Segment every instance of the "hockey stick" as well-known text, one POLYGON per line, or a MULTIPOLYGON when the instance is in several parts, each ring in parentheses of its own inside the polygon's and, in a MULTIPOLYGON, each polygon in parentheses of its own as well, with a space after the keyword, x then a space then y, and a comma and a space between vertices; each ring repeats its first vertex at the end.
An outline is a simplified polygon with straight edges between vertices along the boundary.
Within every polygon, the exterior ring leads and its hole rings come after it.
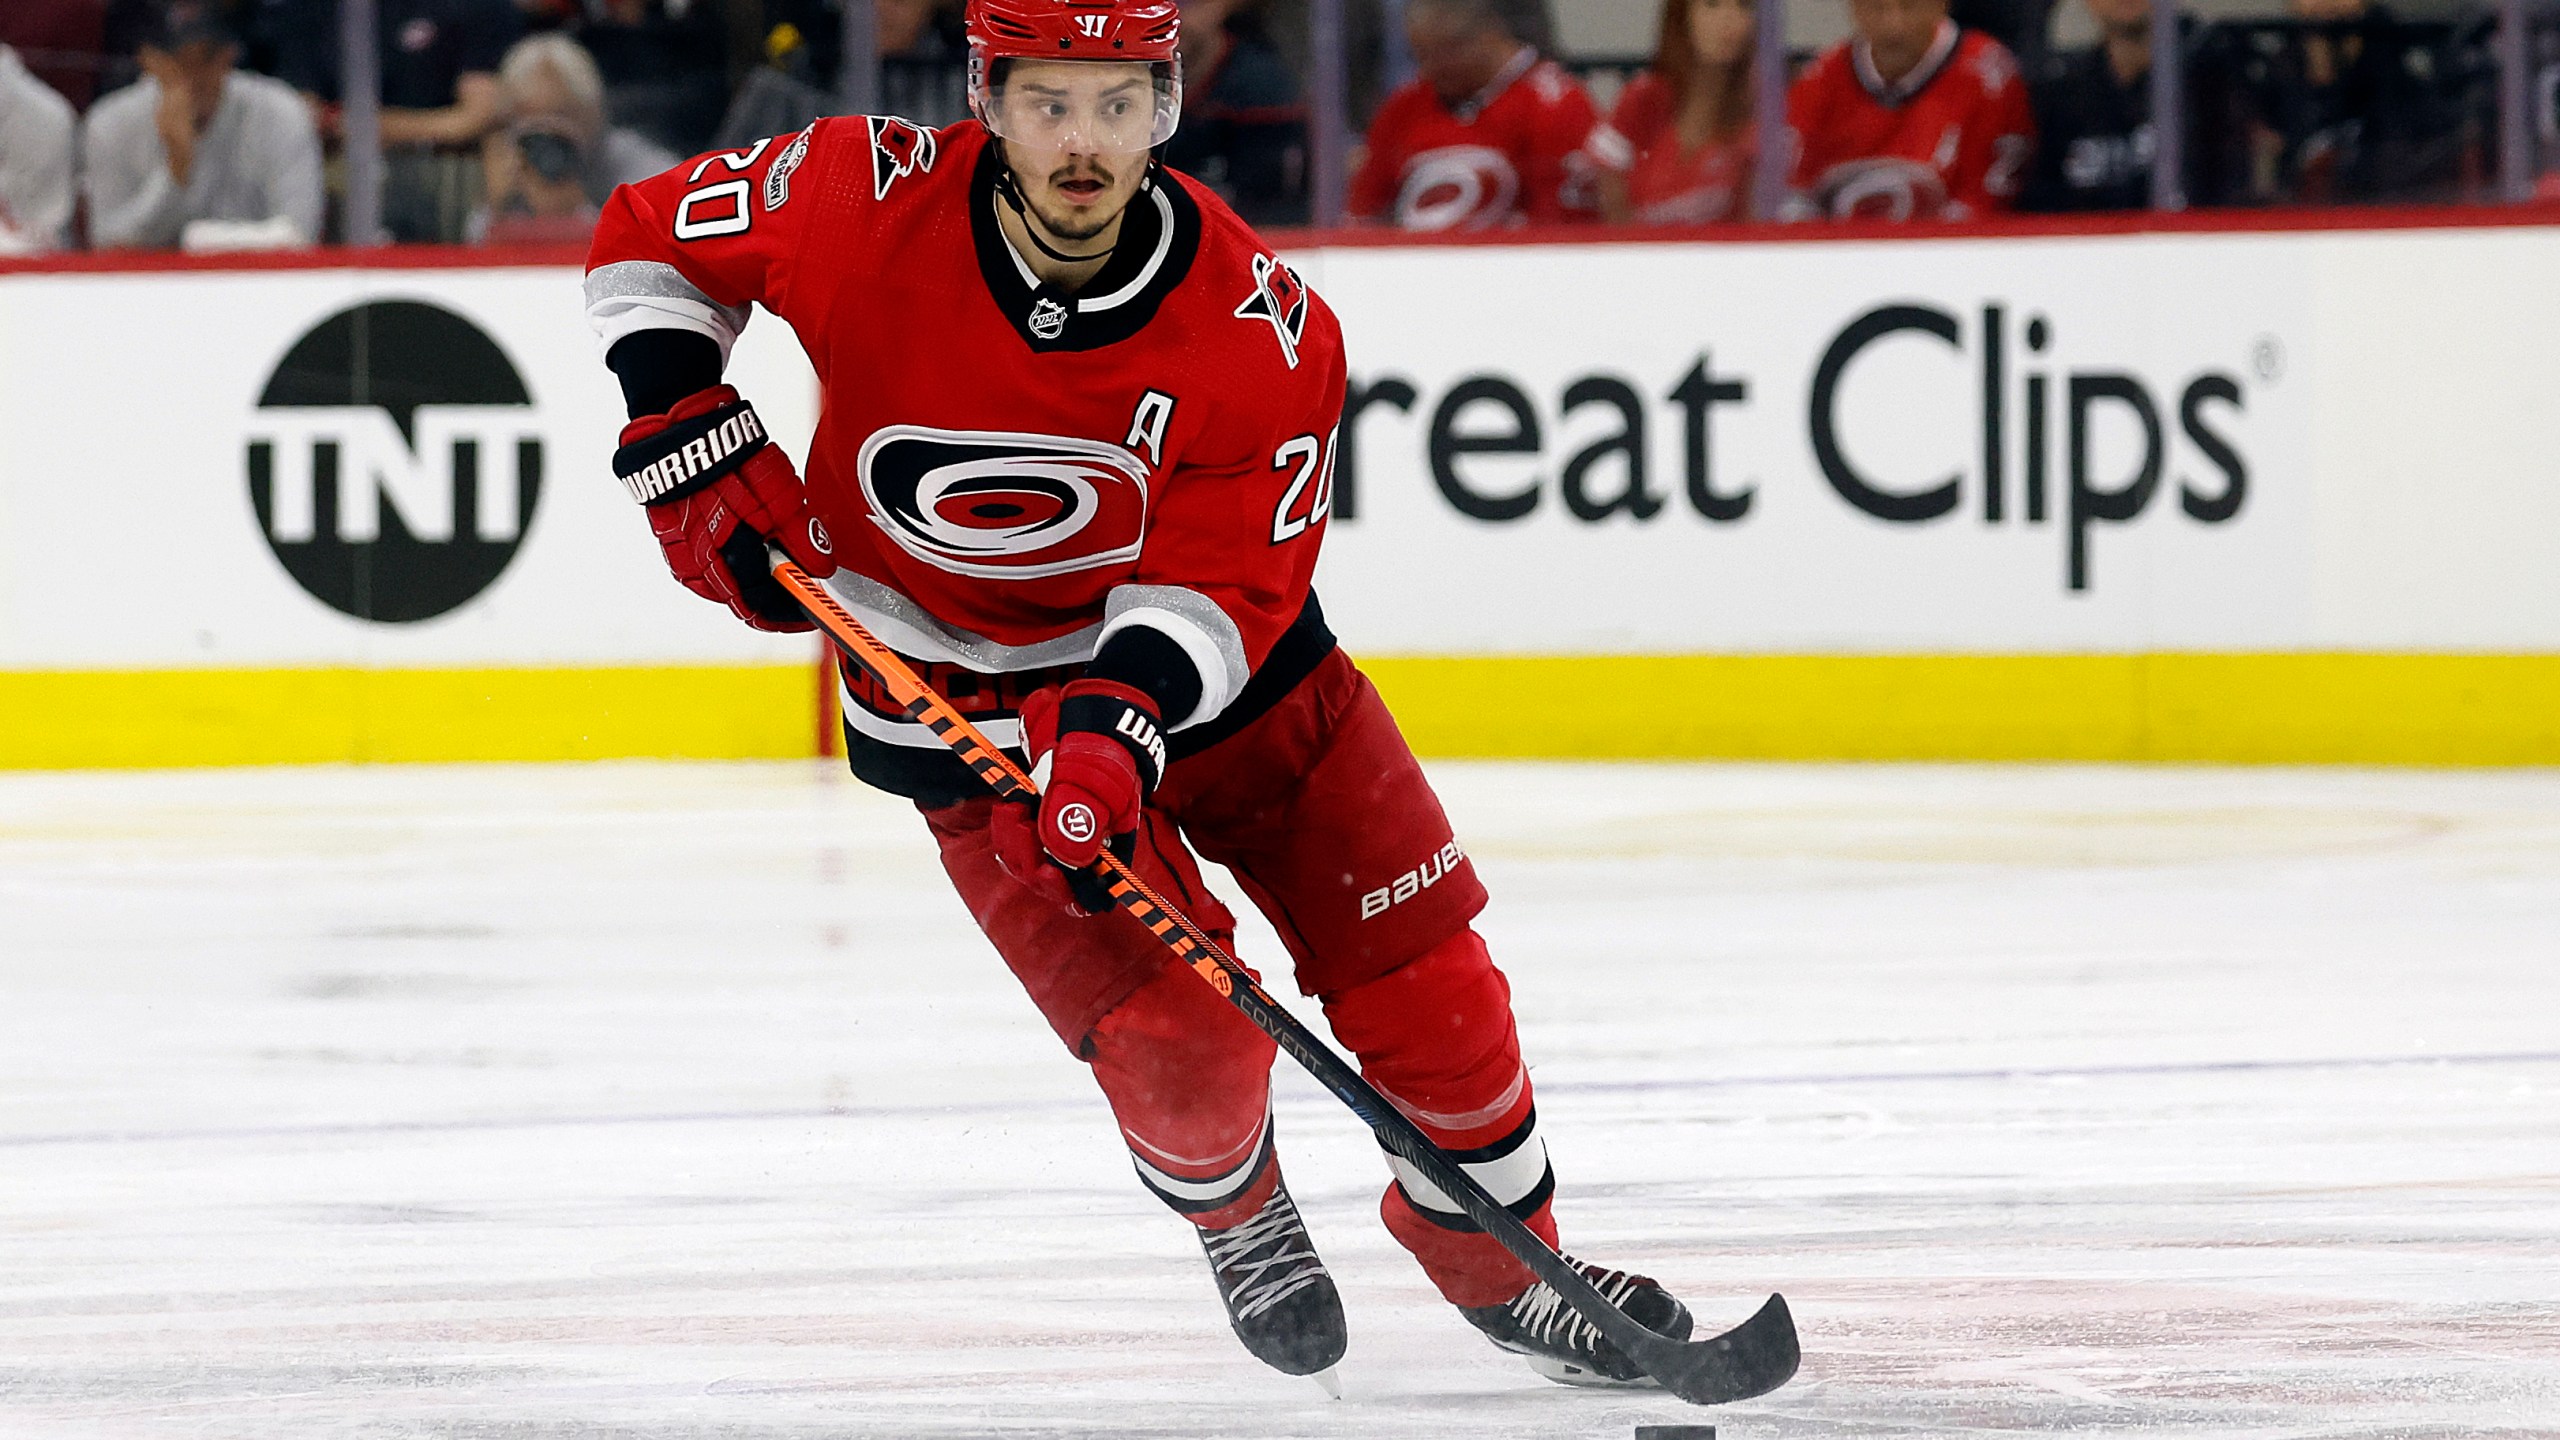
MULTIPOLYGON (((1275 1041, 1373 1130, 1382 1146, 1409 1162, 1668 1392, 1694 1404, 1717 1404, 1765 1394, 1791 1379, 1799 1363, 1799 1344, 1785 1299, 1773 1294, 1755 1315, 1722 1335, 1699 1341, 1677 1341, 1651 1331, 1609 1301, 1581 1272, 1494 1198, 1349 1064, 1268 995, 1254 978, 1213 940, 1106 849, 1095 867, 1111 899, 1275 1041)), ((849 657, 905 705, 908 718, 927 727, 1003 800, 1034 798, 1038 791, 1028 776, 781 551, 774 550, 772 574, 849 657)))

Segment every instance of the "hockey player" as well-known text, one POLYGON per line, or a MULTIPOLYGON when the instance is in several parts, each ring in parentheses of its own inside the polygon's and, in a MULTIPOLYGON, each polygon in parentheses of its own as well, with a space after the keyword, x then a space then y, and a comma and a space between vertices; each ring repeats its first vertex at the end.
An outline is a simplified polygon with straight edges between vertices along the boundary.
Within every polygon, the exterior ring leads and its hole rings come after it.
POLYGON ((2034 131, 2026 88, 2013 56, 1988 35, 1960 30, 1948 17, 1948 0, 1848 0, 1855 34, 1814 62, 1789 92, 1789 120, 1800 145, 1790 206, 1798 217, 1959 220, 2006 212, 2015 205, 2030 157, 2034 131))
MULTIPOLYGON (((1371 1079, 1511 1210, 1551 1241, 1553 1185, 1502 977, 1470 923, 1486 897, 1426 780, 1372 686, 1336 646, 1309 586, 1326 519, 1346 366, 1335 317, 1211 192, 1151 159, 1179 121, 1178 10, 1167 0, 971 0, 971 121, 934 133, 893 118, 824 118, 802 133, 700 158, 613 196, 599 224, 586 285, 589 312, 632 413, 614 463, 682 582, 760 629, 807 628, 760 558, 776 540, 997 743, 1020 748, 1046 790, 1039 807, 1002 802, 857 671, 843 675, 847 751, 861 779, 916 802, 960 898, 1066 1046, 1092 1068, 1145 1186, 1197 1228, 1234 1329, 1253 1355, 1289 1374, 1327 1372, 1346 1346, 1341 1303, 1283 1183, 1268 1108, 1274 1044, 1123 916, 1090 913, 1084 871, 1108 844, 1226 944, 1234 921, 1203 885, 1194 852, 1229 866, 1284 939, 1298 980, 1371 1079), (805 484, 720 371, 754 303, 793 326, 825 388, 805 484)), ((1392 1158, 1384 1222, 1470 1322, 1556 1378, 1627 1382, 1639 1372, 1442 1193, 1392 1158)), ((1651 1279, 1584 1265, 1601 1289, 1653 1329, 1685 1338, 1687 1311, 1651 1279)))

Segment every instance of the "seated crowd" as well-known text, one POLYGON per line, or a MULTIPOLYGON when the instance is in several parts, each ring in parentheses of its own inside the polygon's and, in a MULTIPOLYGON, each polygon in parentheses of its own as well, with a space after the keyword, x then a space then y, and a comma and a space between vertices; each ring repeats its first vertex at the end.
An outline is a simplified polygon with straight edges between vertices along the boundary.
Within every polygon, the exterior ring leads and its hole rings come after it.
MULTIPOLYGON (((1786 88, 1785 174, 1764 177, 1754 86, 1755 0, 1622 0, 1659 5, 1655 52, 1603 108, 1553 51, 1545 0, 1401 0, 1414 79, 1380 95, 1385 0, 1351 0, 1352 105, 1364 131, 1347 196, 1351 220, 1429 232, 1573 223, 1700 224, 1745 219, 1964 219, 2008 212, 2136 209, 2151 203, 2151 0, 2080 0, 2095 43, 2052 53, 2052 1, 1845 0, 1850 37, 1799 66, 1786 88)), ((708 148, 740 146, 840 110, 841 0, 377 0, 384 239, 418 242, 576 240, 612 189, 708 148)), ((86 245, 212 251, 309 245, 344 237, 326 160, 343 136, 338 0, 10 0, 0 8, 0 256, 86 245)), ((2482 60, 2435 28, 2405 25, 2370 0, 2290 0, 2292 24, 2183 26, 2172 47, 2185 79, 2183 189, 2199 205, 2454 199, 2478 194, 2487 171, 2482 60)), ((1306 0, 1183 0, 1187 111, 1165 159, 1213 186, 1255 224, 1304 224, 1311 210, 1305 71, 1306 0)), ((966 115, 959 0, 872 0, 881 64, 875 108, 939 127, 966 115)))

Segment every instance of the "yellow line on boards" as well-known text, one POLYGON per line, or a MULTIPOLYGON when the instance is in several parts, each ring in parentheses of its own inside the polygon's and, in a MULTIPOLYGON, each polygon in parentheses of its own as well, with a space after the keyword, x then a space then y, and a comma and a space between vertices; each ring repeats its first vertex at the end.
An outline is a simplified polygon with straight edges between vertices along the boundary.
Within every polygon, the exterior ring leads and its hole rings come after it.
MULTIPOLYGON (((1418 752, 1440 757, 2080 761, 2430 765, 2560 764, 2560 655, 2405 655, 2329 653, 1998 656, 1701 656, 1362 658, 1418 752)), ((535 669, 0 672, 0 770, 379 761, 527 761, 618 758, 795 758, 813 754, 818 700, 814 665, 535 669)))
POLYGON ((2328 763, 2467 766, 2560 764, 2560 655, 2285 654, 1361 658, 1416 750, 1431 756, 2328 763))
POLYGON ((518 761, 623 758, 789 758, 814 753, 816 667, 805 665, 432 670, 306 669, 119 672, 0 672, 0 768, 36 769, 235 765, 364 761, 518 761))

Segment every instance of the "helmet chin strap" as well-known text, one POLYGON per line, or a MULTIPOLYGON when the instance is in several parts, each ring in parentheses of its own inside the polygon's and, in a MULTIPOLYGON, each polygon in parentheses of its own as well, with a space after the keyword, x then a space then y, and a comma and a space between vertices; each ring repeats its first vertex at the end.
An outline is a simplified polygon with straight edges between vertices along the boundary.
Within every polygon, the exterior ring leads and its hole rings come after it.
MULTIPOLYGON (((1064 264, 1083 264, 1106 261, 1116 253, 1120 241, 1116 236, 1110 248, 1091 254, 1076 254, 1060 250, 1047 243, 1041 234, 1045 227, 1027 205, 1007 156, 1000 151, 998 175, 995 184, 998 195, 1016 214, 1023 223, 1023 231, 1037 250, 1049 259, 1064 264)), ((1150 154, 1146 178, 1152 179, 1157 161, 1150 154)))

